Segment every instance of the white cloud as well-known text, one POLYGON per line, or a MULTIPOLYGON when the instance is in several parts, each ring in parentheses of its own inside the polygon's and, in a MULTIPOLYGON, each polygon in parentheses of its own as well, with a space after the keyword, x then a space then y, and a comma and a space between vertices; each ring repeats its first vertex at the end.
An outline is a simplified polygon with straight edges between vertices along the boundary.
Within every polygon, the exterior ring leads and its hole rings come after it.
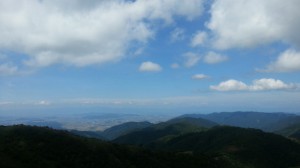
POLYGON ((280 54, 276 61, 269 64, 265 70, 261 70, 261 71, 266 72, 285 72, 300 71, 300 52, 296 52, 298 51, 291 49, 289 49, 284 52, 280 54))
POLYGON ((191 44, 189 44, 193 47, 195 47, 203 45, 204 43, 207 39, 207 33, 203 31, 199 31, 192 37, 191 44))
POLYGON ((133 55, 136 56, 140 55, 144 52, 144 48, 139 48, 135 51, 134 51, 133 55))
POLYGON ((215 64, 223 62, 229 59, 228 58, 228 57, 224 55, 219 54, 214 52, 208 52, 204 57, 203 61, 208 64, 215 64))
POLYGON ((175 16, 181 16, 191 20, 200 15, 203 10, 203 4, 202 0, 198 0, 184 1, 180 3, 176 0, 146 0, 128 1, 122 0, 100 1, 93 1, 45 0, 41 1, 35 0, 12 0, 8 1, 0 1, 0 49, 12 51, 28 56, 28 58, 24 63, 29 66, 40 67, 48 66, 59 63, 78 66, 85 66, 93 64, 99 64, 118 61, 125 57, 132 41, 144 44, 155 35, 155 20, 161 20, 167 24, 173 22, 175 16))
POLYGON ((173 30, 170 35, 171 41, 174 42, 184 40, 185 36, 185 30, 181 28, 177 28, 173 30))
POLYGON ((146 62, 144 62, 140 65, 139 70, 139 71, 146 72, 158 72, 162 70, 161 66, 158 64, 148 61, 146 62))
POLYGON ((9 63, 3 63, 5 64, 0 64, 0 76, 7 76, 16 74, 18 71, 18 67, 9 63))
POLYGON ((177 63, 173 63, 172 65, 171 63, 171 68, 176 69, 180 67, 181 66, 177 63))
POLYGON ((282 90, 295 88, 295 85, 293 84, 287 84, 280 80, 270 79, 262 78, 264 79, 255 80, 253 81, 253 85, 249 86, 249 90, 257 91, 264 90, 282 90))
POLYGON ((220 83, 219 85, 215 86, 210 86, 210 89, 220 91, 228 91, 243 90, 247 90, 248 86, 244 83, 243 82, 232 79, 225 81, 220 83))
POLYGON ((268 78, 261 78, 263 79, 254 80, 252 84, 253 85, 247 85, 241 81, 239 81, 232 79, 222 82, 218 85, 214 86, 210 86, 210 89, 218 91, 255 91, 274 90, 287 90, 294 89, 298 88, 298 86, 294 84, 287 84, 280 80, 272 79, 273 78, 266 79, 268 78))
POLYGON ((40 101, 36 104, 46 106, 52 104, 48 101, 46 100, 42 100, 40 101))
POLYGON ((189 68, 194 66, 200 61, 201 57, 195 53, 189 52, 187 54, 186 52, 183 56, 185 60, 184 65, 184 66, 189 68))
POLYGON ((207 25, 207 26, 211 31, 214 36, 213 43, 216 48, 225 49, 239 47, 251 47, 263 44, 272 43, 272 42, 281 41, 291 44, 297 47, 300 47, 300 36, 299 32, 300 24, 300 12, 299 8, 300 4, 300 0, 289 0, 284 3, 280 0, 267 0, 263 1, 259 0, 253 0, 249 1, 243 0, 239 1, 233 0, 215 0, 211 8, 211 18, 207 25))
POLYGON ((192 79, 198 80, 202 80, 208 78, 209 76, 202 74, 196 74, 192 76, 192 79))

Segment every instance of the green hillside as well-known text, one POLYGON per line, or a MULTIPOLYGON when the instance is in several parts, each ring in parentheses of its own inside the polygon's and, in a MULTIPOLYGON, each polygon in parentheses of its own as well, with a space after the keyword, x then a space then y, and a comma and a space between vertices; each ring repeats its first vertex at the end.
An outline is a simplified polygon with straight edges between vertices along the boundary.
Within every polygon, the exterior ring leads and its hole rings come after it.
POLYGON ((234 127, 217 127, 205 132, 195 133, 184 135, 173 139, 162 145, 164 148, 173 151, 191 151, 198 154, 201 153, 221 153, 225 154, 229 156, 235 160, 237 160, 246 165, 252 165, 256 167, 281 167, 300 166, 300 145, 293 142, 285 138, 278 135, 263 132, 259 130, 251 129, 246 129, 234 127))
POLYGON ((131 132, 139 130, 150 126, 153 125, 152 123, 148 122, 144 121, 146 122, 128 122, 118 125, 112 127, 107 129, 102 132, 101 133, 102 136, 109 140, 111 140, 123 135, 127 134, 131 132))
MULTIPOLYGON (((300 166, 300 144, 295 141, 276 134, 264 132, 260 130, 254 129, 224 126, 213 126, 215 123, 203 119, 179 118, 156 124, 120 137, 113 141, 114 143, 78 136, 66 131, 50 129, 46 127, 26 126, 22 125, 12 126, 0 126, 0 168, 55 168, 59 167, 66 168, 141 168, 150 168, 154 167, 165 168, 196 168, 200 167, 215 168, 284 168, 300 166)), ((299 136, 299 132, 294 132, 290 136, 299 136)))
POLYGON ((208 120, 203 119, 199 118, 191 118, 187 117, 185 118, 178 118, 170 120, 166 122, 159 123, 141 130, 129 133, 123 136, 121 136, 115 139, 114 142, 135 145, 141 145, 143 146, 147 144, 148 145, 152 143, 156 143, 160 141, 166 141, 177 136, 193 132, 200 132, 217 125, 217 124, 208 120))
POLYGON ((216 168, 221 167, 233 167, 222 160, 216 160, 212 157, 208 157, 204 155, 194 156, 177 153, 151 151, 135 147, 130 147, 122 146, 103 141, 75 136, 67 132, 46 128, 18 125, 20 126, 0 126, 0 167, 3 168, 82 168, 154 168, 180 168, 185 167, 189 168, 206 167, 216 168))
MULTIPOLYGON (((249 129, 234 127, 215 127, 206 131, 191 133, 171 138, 166 141, 162 141, 156 140, 155 142, 139 141, 139 145, 152 149, 170 151, 184 153, 188 153, 192 155, 199 155, 204 154, 228 160, 233 165, 244 167, 273 168, 280 168, 285 167, 300 166, 300 145, 282 136, 270 133, 266 133, 262 131, 254 129, 249 129)), ((135 136, 120 137, 120 143, 131 144, 142 137, 139 136, 145 136, 150 137, 156 135, 156 132, 139 131, 134 134, 135 136)))
POLYGON ((298 140, 300 143, 300 123, 296 124, 294 124, 284 128, 275 132, 277 134, 278 134, 291 138, 298 140))

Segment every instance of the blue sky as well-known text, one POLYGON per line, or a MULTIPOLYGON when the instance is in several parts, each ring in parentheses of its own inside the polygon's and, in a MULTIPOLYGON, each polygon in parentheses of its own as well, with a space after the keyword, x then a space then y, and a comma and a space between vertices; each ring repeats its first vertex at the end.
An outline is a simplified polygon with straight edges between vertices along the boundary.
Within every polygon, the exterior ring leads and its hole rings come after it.
POLYGON ((254 0, 250 1, 244 0, 193 0, 185 1, 171 0, 143 0, 129 1, 121 0, 101 1, 91 0, 87 1, 49 0, 13 0, 0 2, 0 109, 41 107, 45 108, 79 106, 77 105, 119 108, 137 108, 146 111, 155 107, 157 111, 196 112, 235 111, 268 111, 299 112, 300 102, 300 25, 299 0, 291 0, 283 3, 279 0, 268 1, 254 0))

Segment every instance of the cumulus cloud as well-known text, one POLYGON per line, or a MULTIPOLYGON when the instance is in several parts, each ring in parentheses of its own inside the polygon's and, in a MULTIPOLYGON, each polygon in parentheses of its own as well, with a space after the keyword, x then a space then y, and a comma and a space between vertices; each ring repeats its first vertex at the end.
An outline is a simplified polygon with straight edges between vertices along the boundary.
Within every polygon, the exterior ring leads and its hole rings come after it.
POLYGON ((267 72, 285 72, 300 71, 300 52, 296 52, 298 51, 291 49, 289 49, 279 55, 276 61, 268 65, 266 69, 260 71, 267 72))
POLYGON ((185 30, 181 28, 177 28, 173 30, 170 35, 171 41, 174 42, 184 40, 185 36, 185 30))
POLYGON ((244 83, 243 82, 232 79, 222 82, 218 85, 214 86, 210 86, 210 89, 220 91, 232 91, 243 90, 247 90, 248 88, 248 86, 244 83))
POLYGON ((195 47, 203 45, 207 38, 207 33, 203 31, 199 31, 192 37, 191 44, 189 44, 193 47, 195 47))
POLYGON ((287 84, 280 80, 270 79, 262 78, 264 79, 255 80, 253 81, 253 85, 250 86, 250 90, 256 91, 265 90, 279 90, 292 89, 296 87, 295 84, 287 84))
POLYGON ((0 49, 12 51, 28 56, 27 60, 23 63, 28 66, 43 67, 59 63, 78 66, 85 66, 93 64, 100 64, 108 62, 113 62, 121 60, 126 54, 132 42, 145 43, 155 35, 154 26, 156 20, 161 20, 167 24, 173 22, 175 16, 181 16, 189 20, 193 19, 201 14, 203 10, 203 4, 202 0, 198 0, 184 1, 180 3, 176 0, 142 0, 130 1, 122 0, 100 1, 93 1, 45 0, 41 1, 35 0, 12 0, 8 1, 0 1, 0 49))
POLYGON ((294 84, 287 84, 280 80, 278 80, 270 78, 261 78, 263 79, 254 80, 252 83, 252 85, 248 85, 241 81, 236 80, 232 79, 222 82, 218 85, 214 86, 210 86, 210 89, 218 91, 255 91, 274 90, 285 90, 296 89, 298 86, 294 84))
POLYGON ((223 62, 229 59, 228 58, 228 57, 224 55, 219 54, 214 52, 209 52, 204 56, 203 61, 208 64, 215 64, 223 62))
POLYGON ((296 0, 289 0, 284 3, 280 0, 269 0, 265 1, 257 0, 246 1, 226 0, 217 0, 212 4, 211 11, 211 18, 207 25, 207 26, 211 31, 213 35, 213 43, 216 48, 225 49, 239 47, 250 47, 280 41, 288 43, 300 48, 300 34, 298 33, 300 25, 300 11, 298 8, 300 4, 300 1, 296 0))
POLYGON ((196 74, 192 76, 192 79, 198 80, 202 80, 208 78, 209 76, 202 74, 196 74))
POLYGON ((148 61, 146 62, 144 62, 140 65, 139 70, 139 71, 146 72, 158 72, 162 70, 161 66, 158 64, 148 61))
POLYGON ((197 54, 192 52, 188 52, 187 54, 186 52, 183 56, 185 60, 184 65, 184 66, 189 68, 194 66, 200 61, 201 57, 197 54))

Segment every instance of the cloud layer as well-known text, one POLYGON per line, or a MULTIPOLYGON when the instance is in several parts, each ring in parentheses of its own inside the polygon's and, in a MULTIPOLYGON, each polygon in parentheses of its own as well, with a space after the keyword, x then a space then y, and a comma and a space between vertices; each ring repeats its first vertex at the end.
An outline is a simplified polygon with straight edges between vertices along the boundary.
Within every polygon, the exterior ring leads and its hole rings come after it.
POLYGON ((17 73, 18 71, 18 67, 14 65, 7 63, 3 63, 5 64, 0 64, 0 76, 4 76, 13 75, 17 73))
POLYGON ((199 31, 192 37, 191 44, 189 44, 193 47, 202 46, 206 41, 208 37, 206 32, 202 31, 199 31))
POLYGON ((229 59, 227 58, 229 57, 213 52, 208 52, 205 56, 203 61, 208 64, 215 64, 223 62, 229 59))
POLYGON ((291 49, 289 49, 284 52, 280 54, 276 61, 269 64, 265 70, 261 70, 263 71, 268 72, 285 72, 300 71, 300 52, 296 52, 298 51, 291 49))
POLYGON ((176 42, 179 41, 184 40, 185 36, 185 30, 181 28, 177 28, 175 29, 171 32, 170 37, 172 42, 176 42))
POLYGON ((246 47, 253 47, 258 45, 276 42, 283 42, 291 44, 299 48, 300 46, 300 34, 298 33, 300 25, 300 12, 298 8, 300 5, 300 1, 296 0, 289 0, 284 3, 280 0, 266 0, 268 1, 255 0, 247 1, 243 0, 239 1, 233 0, 215 0, 211 8, 211 18, 207 25, 207 27, 213 32, 213 43, 216 48, 225 49, 239 47, 243 48, 246 47))
POLYGON ((185 60, 184 61, 184 66, 188 68, 195 66, 200 60, 201 58, 198 54, 190 52, 186 53, 183 55, 183 56, 185 60))
POLYGON ((39 67, 43 67, 59 63, 78 66, 85 66, 93 64, 99 64, 117 61, 123 58, 132 42, 136 42, 142 44, 153 38, 155 33, 152 23, 157 20, 161 20, 167 24, 172 23, 175 16, 182 16, 189 20, 193 19, 201 14, 203 9, 202 4, 202 0, 196 0, 186 1, 179 3, 175 0, 153 0, 149 1, 145 0, 129 1, 116 0, 108 1, 90 1, 46 0, 41 1, 35 0, 12 0, 8 1, 0 1, 0 49, 21 53, 28 56, 24 63, 28 66, 39 67))
POLYGON ((210 86, 210 89, 218 91, 256 91, 275 90, 286 90, 295 89, 298 87, 294 84, 287 84, 280 80, 278 80, 270 78, 261 78, 263 79, 254 80, 252 84, 253 85, 248 85, 241 81, 239 81, 232 79, 222 82, 218 85, 214 86, 210 86))

